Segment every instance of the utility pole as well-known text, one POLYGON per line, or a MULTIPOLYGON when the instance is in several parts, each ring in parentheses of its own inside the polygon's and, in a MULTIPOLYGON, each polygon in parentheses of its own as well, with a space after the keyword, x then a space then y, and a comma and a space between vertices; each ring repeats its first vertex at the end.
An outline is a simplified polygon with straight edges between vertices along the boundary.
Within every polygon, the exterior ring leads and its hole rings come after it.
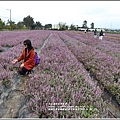
POLYGON ((9 9, 10 11, 10 29, 12 29, 11 22, 12 22, 11 19, 11 9, 9 9))
POLYGON ((5 9, 10 11, 10 30, 11 28, 11 21, 12 23, 11 18, 11 9, 5 9))

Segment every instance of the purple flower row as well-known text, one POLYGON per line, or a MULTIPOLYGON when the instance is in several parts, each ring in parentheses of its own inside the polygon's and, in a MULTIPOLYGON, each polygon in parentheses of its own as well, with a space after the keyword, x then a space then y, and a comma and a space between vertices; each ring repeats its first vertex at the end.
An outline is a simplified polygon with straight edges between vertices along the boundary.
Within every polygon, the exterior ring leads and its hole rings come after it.
POLYGON ((45 40, 49 35, 52 32, 48 31, 44 32, 45 31, 39 31, 35 30, 37 31, 22 31, 4 32, 0 32, 1 33, 0 36, 0 46, 4 45, 1 43, 4 42, 8 44, 6 45, 8 45, 12 44, 10 45, 14 46, 9 49, 3 52, 0 52, 0 67, 1 71, 0 78, 1 78, 0 80, 12 78, 13 75, 16 70, 19 67, 20 63, 15 64, 17 65, 13 65, 12 66, 11 61, 14 59, 20 56, 21 53, 24 46, 23 45, 23 41, 26 39, 30 39, 32 43, 34 48, 36 48, 36 49, 41 47, 45 40))
POLYGON ((41 30, 41 31, 36 30, 34 31, 21 31, 5 32, 1 32, 0 37, 0 50, 2 51, 6 51, 5 48, 10 48, 16 46, 20 44, 22 44, 25 39, 30 39, 32 41, 34 47, 36 48, 41 47, 38 45, 42 45, 43 41, 47 38, 50 33, 50 31, 45 32, 41 30))
POLYGON ((104 86, 106 88, 115 96, 119 103, 120 103, 120 60, 105 53, 99 50, 94 47, 89 46, 91 45, 86 45, 86 44, 77 40, 72 37, 70 37, 71 36, 69 32, 69 37, 68 35, 59 33, 60 37, 61 37, 68 47, 72 52, 78 59, 81 62, 85 65, 86 69, 88 69, 104 86))
POLYGON ((40 58, 41 56, 41 61, 40 66, 35 67, 34 73, 30 75, 32 77, 26 83, 27 88, 26 89, 25 93, 30 96, 30 100, 29 104, 28 104, 31 109, 42 118, 51 117, 62 118, 66 117, 67 118, 78 118, 78 117, 82 118, 89 117, 87 118, 93 117, 93 118, 98 116, 103 117, 107 117, 107 112, 105 104, 102 99, 101 94, 102 96, 102 92, 101 90, 95 81, 91 78, 89 74, 85 69, 84 67, 71 52, 61 39, 59 37, 57 32, 53 32, 47 43, 41 51, 40 58), (55 103, 67 103, 68 106, 84 106, 84 107, 89 109, 89 110, 69 110, 65 111, 55 110, 48 110, 49 104, 53 104, 55 103), (91 112, 90 107, 92 110, 91 112))
MULTIPOLYGON (((107 34, 104 36, 102 41, 97 38, 95 39, 91 33, 87 34, 76 32, 77 33, 70 32, 66 32, 64 33, 80 41, 81 42, 86 43, 84 44, 89 45, 91 46, 102 51, 102 52, 106 52, 106 53, 116 57, 120 59, 120 40, 117 40, 113 38, 109 38, 112 37, 108 34, 107 34)), ((118 37, 117 35, 116 37, 118 37)))

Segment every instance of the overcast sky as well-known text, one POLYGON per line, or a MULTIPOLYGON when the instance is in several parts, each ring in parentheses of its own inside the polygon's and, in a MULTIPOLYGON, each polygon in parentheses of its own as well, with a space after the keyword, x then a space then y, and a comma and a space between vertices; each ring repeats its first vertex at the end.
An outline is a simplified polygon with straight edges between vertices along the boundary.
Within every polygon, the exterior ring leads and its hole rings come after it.
POLYGON ((34 18, 34 22, 39 21, 42 25, 49 24, 57 24, 60 22, 66 23, 66 25, 70 25, 72 24, 77 25, 81 27, 85 19, 87 22, 87 26, 90 27, 90 25, 93 21, 95 28, 103 28, 120 29, 120 1, 0 1, 0 17, 3 21, 7 22, 8 19, 10 19, 10 10, 8 10, 6 9, 11 9, 11 15, 12 21, 15 21, 16 23, 20 21, 23 21, 23 18, 28 16, 29 15, 34 18))

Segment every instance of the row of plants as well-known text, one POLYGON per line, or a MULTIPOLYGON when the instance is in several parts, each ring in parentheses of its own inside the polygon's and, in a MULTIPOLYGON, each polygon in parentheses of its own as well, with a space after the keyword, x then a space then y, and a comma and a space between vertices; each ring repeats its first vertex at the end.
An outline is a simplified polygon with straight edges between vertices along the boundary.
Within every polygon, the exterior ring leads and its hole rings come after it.
MULTIPOLYGON (((80 32, 73 32, 75 33, 71 32, 66 32, 64 33, 80 41, 81 42, 86 43, 84 44, 89 45, 93 47, 102 51, 102 52, 106 52, 108 54, 118 58, 119 60, 120 58, 120 41, 115 39, 115 35, 112 39, 111 36, 113 35, 109 34, 105 34, 105 36, 104 36, 102 41, 97 38, 96 39, 92 36, 94 35, 90 33, 89 34, 85 34, 80 32)), ((120 34, 119 37, 117 34, 116 38, 119 38, 120 34)))
POLYGON ((6 83, 11 83, 14 75, 17 70, 18 70, 19 66, 22 62, 21 60, 21 62, 14 65, 11 64, 11 61, 14 59, 19 57, 24 47, 23 42, 26 39, 30 39, 34 48, 35 48, 35 50, 38 48, 40 48, 46 39, 49 37, 50 33, 49 31, 43 32, 42 30, 41 32, 37 31, 21 31, 23 32, 19 31, 15 31, 17 32, 1 32, 1 36, 0 37, 2 37, 2 34, 4 39, 5 36, 10 36, 8 37, 10 38, 6 37, 4 40, 2 39, 0 39, 1 42, 0 41, 0 46, 4 45, 1 43, 3 42, 5 41, 6 44, 7 42, 7 46, 8 45, 12 44, 10 45, 14 46, 9 49, 5 51, 2 51, 0 54, 0 71, 1 69, 0 76, 0 89, 1 93, 3 91, 2 88, 3 88, 2 85, 5 85, 7 87, 12 87, 7 85, 11 85, 6 83), (15 37, 15 35, 13 35, 18 33, 19 33, 21 34, 15 37), (18 40, 20 41, 17 41, 18 40))
POLYGON ((59 35, 60 37, 72 52, 78 59, 81 62, 85 65, 86 69, 92 73, 92 74, 99 82, 101 84, 115 96, 119 104, 120 104, 120 60, 115 57, 112 56, 103 52, 100 50, 95 48, 95 47, 88 45, 87 45, 80 40, 83 38, 78 38, 80 39, 79 41, 75 39, 72 37, 70 37, 72 33, 69 33, 69 36, 63 33, 59 33, 59 35))
POLYGON ((39 44, 41 45, 41 43, 39 43, 44 41, 42 40, 45 40, 51 32, 49 31, 44 32, 42 29, 41 31, 37 30, 32 31, 28 30, 29 31, 12 31, 0 32, 0 51, 3 52, 10 49, 11 48, 20 44, 23 44, 23 41, 26 39, 30 39, 32 41, 32 45, 36 48, 40 47, 39 44))
POLYGON ((26 82, 26 88, 25 92, 26 96, 29 96, 30 100, 28 103, 29 108, 36 114, 41 118, 98 118, 106 118, 108 117, 108 113, 105 102, 103 102, 103 100, 101 96, 102 95, 102 91, 95 81, 91 78, 89 74, 84 67, 78 60, 74 55, 68 48, 65 43, 61 40, 57 32, 53 32, 47 43, 41 51, 40 58, 41 56, 41 61, 40 65, 36 67, 33 74, 29 75, 30 79, 26 82), (72 106, 74 109, 76 105, 77 108, 85 107, 83 108, 85 109, 76 109, 78 110, 68 109, 72 106), (57 109, 64 105, 65 109, 67 106, 67 110, 63 109, 64 110, 57 109), (49 109, 50 107, 54 108, 53 110, 49 109))

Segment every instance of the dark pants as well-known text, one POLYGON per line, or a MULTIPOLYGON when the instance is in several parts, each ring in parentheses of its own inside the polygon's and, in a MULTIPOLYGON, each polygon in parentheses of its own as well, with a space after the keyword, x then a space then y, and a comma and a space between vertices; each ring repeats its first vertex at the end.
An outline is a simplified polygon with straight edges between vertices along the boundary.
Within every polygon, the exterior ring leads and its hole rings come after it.
POLYGON ((20 74, 23 75, 31 73, 31 70, 27 70, 24 66, 23 68, 20 68, 19 71, 20 74))

